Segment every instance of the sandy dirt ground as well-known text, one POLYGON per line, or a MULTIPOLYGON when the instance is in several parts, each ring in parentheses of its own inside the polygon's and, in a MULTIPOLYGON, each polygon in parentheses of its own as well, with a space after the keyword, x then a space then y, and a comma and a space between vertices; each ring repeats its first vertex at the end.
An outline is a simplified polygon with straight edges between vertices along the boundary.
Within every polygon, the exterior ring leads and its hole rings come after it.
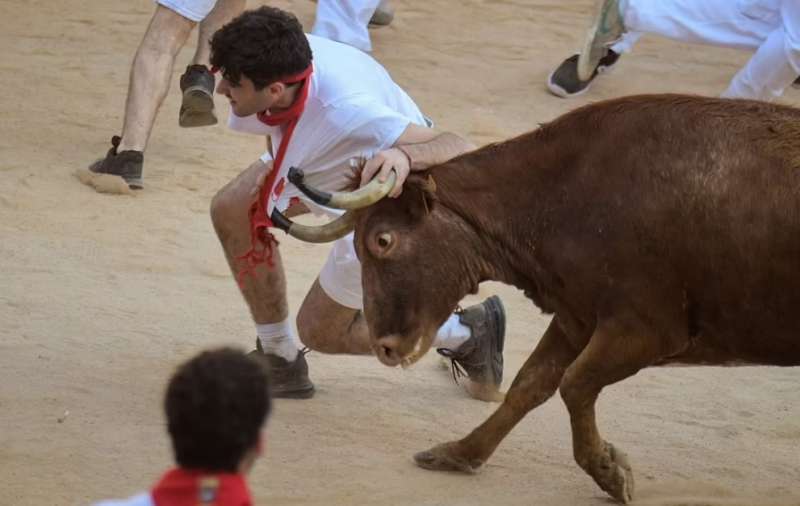
MULTIPOLYGON (((263 140, 230 132, 222 125, 204 129, 179 130, 177 77, 193 51, 193 42, 180 54, 172 89, 158 119, 146 157, 145 190, 133 196, 104 196, 79 183, 72 173, 105 152, 110 136, 119 132, 130 61, 154 6, 147 0, 0 0, 0 303, 0 503, 7 505, 80 505, 103 497, 126 496, 150 485, 171 462, 160 404, 164 383, 176 364, 204 348, 227 343, 250 349, 255 333, 212 231, 207 210, 214 192, 258 156, 263 140)), ((328 356, 313 352, 308 358, 318 394, 310 401, 278 401, 269 428, 268 451, 250 477, 258 504, 317 505, 344 504, 476 505, 480 504, 605 505, 610 501, 573 462, 567 413, 557 396, 521 422, 477 476, 432 473, 414 467, 412 453, 466 434, 495 408, 468 398, 432 354, 409 371, 387 369, 371 358, 328 356)), ((551 69, 579 45, 589 0, 394 0, 398 16, 390 27, 374 31, 375 54, 441 128, 458 132, 482 144, 519 134, 591 100, 642 92, 678 91, 713 95, 721 91, 747 54, 649 38, 588 94, 569 102, 549 96, 542 84, 551 69)), ((639 505, 800 504, 800 370, 772 368, 675 368, 646 371, 604 392, 599 403, 599 422, 604 435, 629 453, 636 473, 639 505)), ((513 288, 490 284, 479 295, 502 294, 509 314, 506 387, 549 321, 513 288)), ((285 239, 282 246, 290 283, 290 304, 296 311, 328 249, 285 239)), ((293 10, 310 30, 315 5, 306 0, 283 0, 275 4, 293 10)), ((784 99, 797 105, 800 94, 792 89, 784 99)))

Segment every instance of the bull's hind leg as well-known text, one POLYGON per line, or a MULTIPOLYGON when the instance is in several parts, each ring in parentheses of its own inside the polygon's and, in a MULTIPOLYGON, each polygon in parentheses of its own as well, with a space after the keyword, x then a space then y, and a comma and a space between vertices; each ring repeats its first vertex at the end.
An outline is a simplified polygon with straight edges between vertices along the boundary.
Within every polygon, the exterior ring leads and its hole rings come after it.
POLYGON ((486 421, 461 440, 441 444, 429 450, 416 454, 414 458, 417 464, 425 469, 473 472, 485 462, 508 433, 528 412, 550 398, 558 387, 565 370, 577 356, 554 317, 538 345, 516 376, 502 404, 486 421))
POLYGON ((678 344, 663 336, 659 336, 635 321, 622 321, 617 318, 600 322, 588 344, 564 375, 559 389, 570 414, 573 439, 573 450, 576 461, 597 483, 602 489, 619 501, 627 502, 632 499, 634 487, 632 470, 625 454, 601 438, 596 425, 594 405, 602 388, 631 376, 662 358, 671 354, 678 344))

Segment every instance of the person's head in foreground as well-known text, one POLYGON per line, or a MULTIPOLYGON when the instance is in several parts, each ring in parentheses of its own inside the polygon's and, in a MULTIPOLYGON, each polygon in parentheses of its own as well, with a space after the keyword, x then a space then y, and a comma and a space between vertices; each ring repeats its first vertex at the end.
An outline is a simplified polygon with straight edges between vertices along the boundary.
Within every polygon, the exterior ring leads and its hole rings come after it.
POLYGON ((261 453, 263 446, 263 429, 271 408, 267 373, 264 367, 240 351, 228 347, 203 352, 179 366, 169 381, 164 400, 164 408, 175 461, 177 467, 165 473, 152 489, 123 501, 100 502, 95 506, 248 506, 252 504, 244 477, 261 453))
POLYGON ((168 383, 164 404, 168 428, 176 463, 183 469, 246 474, 260 454, 262 446, 262 429, 271 408, 266 371, 263 367, 238 350, 224 348, 203 352, 179 367, 168 383))

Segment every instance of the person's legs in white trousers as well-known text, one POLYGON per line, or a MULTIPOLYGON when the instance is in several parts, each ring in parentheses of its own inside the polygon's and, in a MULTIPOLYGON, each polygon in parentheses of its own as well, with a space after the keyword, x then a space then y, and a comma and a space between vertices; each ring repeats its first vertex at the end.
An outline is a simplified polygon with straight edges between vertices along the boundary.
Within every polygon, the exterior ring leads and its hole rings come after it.
POLYGON ((781 96, 786 88, 794 82, 800 74, 800 3, 796 0, 783 0, 781 8, 781 25, 770 33, 766 40, 742 69, 735 75, 728 88, 722 95, 723 97, 738 98, 755 98, 763 100, 772 100, 781 96))
POLYGON ((609 49, 613 51, 618 54, 624 54, 632 52, 633 47, 643 34, 639 32, 626 32, 620 40, 611 45, 609 49))
POLYGON ((353 46, 366 52, 370 52, 372 48, 368 28, 369 22, 381 0, 349 0, 345 2, 338 0, 318 0, 315 23, 312 30, 313 34, 353 46))
POLYGON ((772 100, 779 96, 800 74, 800 2, 792 0, 662 0, 655 2, 648 0, 627 0, 623 5, 623 16, 626 29, 632 32, 647 32, 682 41, 751 50, 756 53, 735 76, 722 97, 772 100))

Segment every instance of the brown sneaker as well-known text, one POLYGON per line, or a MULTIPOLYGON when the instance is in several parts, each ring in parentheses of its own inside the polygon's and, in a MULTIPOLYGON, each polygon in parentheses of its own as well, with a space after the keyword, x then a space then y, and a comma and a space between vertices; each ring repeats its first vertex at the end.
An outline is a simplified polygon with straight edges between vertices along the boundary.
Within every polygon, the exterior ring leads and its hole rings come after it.
POLYGON ((120 136, 113 136, 111 140, 112 146, 105 157, 97 160, 89 166, 89 170, 96 173, 110 174, 122 177, 128 184, 131 189, 143 189, 143 183, 142 175, 143 171, 143 153, 140 151, 128 150, 117 153, 117 148, 121 140, 120 136))
POLYGON ((458 382, 458 376, 466 374, 477 388, 468 390, 472 396, 484 400, 497 400, 497 393, 502 382, 503 370, 503 355, 505 332, 505 312, 501 299, 497 296, 491 296, 481 303, 462 310, 458 313, 461 323, 471 328, 472 336, 456 350, 441 348, 436 351, 443 356, 451 359, 454 379, 458 382))
POLYGON ((268 369, 272 397, 277 398, 305 399, 313 397, 315 388, 308 376, 308 366, 305 357, 306 351, 299 351, 296 359, 290 362, 279 356, 264 352, 260 340, 256 339, 256 349, 248 354, 253 357, 268 369))
POLYGON ((189 65, 180 79, 180 86, 183 96, 179 116, 179 126, 184 127, 195 127, 212 125, 218 123, 214 110, 213 96, 215 84, 215 78, 205 65, 189 65))

